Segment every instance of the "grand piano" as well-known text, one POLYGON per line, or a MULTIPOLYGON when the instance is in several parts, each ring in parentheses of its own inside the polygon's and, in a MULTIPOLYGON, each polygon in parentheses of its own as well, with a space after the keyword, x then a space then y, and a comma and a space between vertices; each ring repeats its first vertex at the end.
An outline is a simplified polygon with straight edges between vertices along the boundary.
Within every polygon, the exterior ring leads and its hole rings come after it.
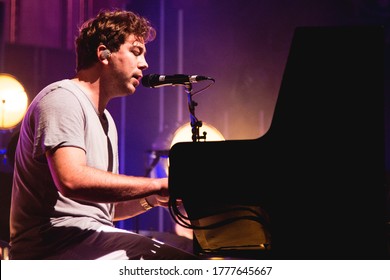
POLYGON ((388 259, 389 253, 386 234, 385 202, 387 189, 384 179, 384 33, 382 26, 308 27, 303 26, 295 29, 271 124, 266 134, 256 139, 176 143, 169 151, 169 186, 171 195, 170 210, 177 222, 185 221, 185 225, 194 230, 194 252, 206 258, 216 256, 249 259, 388 259), (187 214, 180 214, 175 205, 178 200, 182 201, 187 214))

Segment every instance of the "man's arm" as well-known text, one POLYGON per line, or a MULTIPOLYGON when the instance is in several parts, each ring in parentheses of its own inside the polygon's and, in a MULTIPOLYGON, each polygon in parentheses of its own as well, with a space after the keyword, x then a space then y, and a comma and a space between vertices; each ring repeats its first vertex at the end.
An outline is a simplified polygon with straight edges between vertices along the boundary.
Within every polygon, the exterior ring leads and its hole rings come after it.
POLYGON ((75 147, 62 147, 52 151, 45 152, 52 175, 57 189, 65 196, 70 198, 86 200, 86 201, 110 203, 135 199, 156 194, 163 196, 168 196, 168 182, 167 178, 151 178, 130 176, 112 173, 87 166, 85 152, 83 149, 75 147))

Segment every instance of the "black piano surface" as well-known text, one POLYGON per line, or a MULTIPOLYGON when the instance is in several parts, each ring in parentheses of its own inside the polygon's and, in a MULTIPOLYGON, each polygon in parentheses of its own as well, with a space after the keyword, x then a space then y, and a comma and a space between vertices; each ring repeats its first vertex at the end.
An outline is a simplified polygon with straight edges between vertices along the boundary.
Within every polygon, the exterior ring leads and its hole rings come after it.
POLYGON ((270 128, 265 135, 257 139, 177 143, 170 149, 169 184, 172 199, 181 199, 189 217, 194 220, 214 214, 214 206, 235 204, 260 206, 269 213, 272 245, 269 253, 264 257, 274 259, 389 259, 385 227, 386 223, 385 204, 387 187, 384 181, 384 29, 379 26, 341 27, 296 27, 292 42, 270 128))

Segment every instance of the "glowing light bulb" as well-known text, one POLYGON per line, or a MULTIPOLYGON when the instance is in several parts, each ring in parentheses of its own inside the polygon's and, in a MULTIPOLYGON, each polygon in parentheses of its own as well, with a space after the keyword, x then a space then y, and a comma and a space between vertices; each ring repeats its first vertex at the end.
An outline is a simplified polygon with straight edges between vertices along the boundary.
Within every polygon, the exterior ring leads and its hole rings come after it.
MULTIPOLYGON (((178 128, 174 134, 173 138, 171 142, 171 148, 175 143, 182 142, 192 142, 192 129, 190 123, 186 123, 178 128)), ((206 142, 211 141, 220 141, 225 140, 224 136, 214 127, 208 123, 202 122, 202 126, 200 128, 200 134, 201 136, 203 132, 206 132, 206 142)))
POLYGON ((21 121, 24 116, 27 109, 28 98, 24 88, 20 82, 18 82, 16 78, 11 75, 2 73, 0 75, 0 129, 9 129, 14 127, 21 121))

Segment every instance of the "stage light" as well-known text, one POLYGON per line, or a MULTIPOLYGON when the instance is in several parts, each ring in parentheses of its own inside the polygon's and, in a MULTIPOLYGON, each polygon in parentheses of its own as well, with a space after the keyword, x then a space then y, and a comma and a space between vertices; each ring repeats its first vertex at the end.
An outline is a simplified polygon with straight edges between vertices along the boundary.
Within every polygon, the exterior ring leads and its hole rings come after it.
MULTIPOLYGON (((192 128, 189 122, 183 124, 172 130, 173 131, 162 135, 162 137, 159 137, 159 141, 153 145, 154 149, 149 152, 149 165, 146 174, 148 176, 156 178, 164 177, 168 176, 169 162, 168 154, 171 147, 175 144, 181 142, 192 142, 192 128)), ((202 122, 202 125, 199 129, 199 134, 203 136, 203 132, 206 132, 206 139, 202 139, 201 141, 207 141, 205 142, 214 141, 221 141, 225 140, 224 136, 213 126, 205 122, 202 122)))
MULTIPOLYGON (((192 142, 192 129, 190 124, 189 122, 185 124, 184 124, 177 129, 174 134, 173 138, 171 142, 171 147, 175 144, 179 142, 192 142)), ((213 126, 205 122, 202 122, 202 126, 200 128, 200 133, 198 133, 202 136, 203 132, 207 132, 205 142, 211 141, 220 141, 225 140, 224 136, 213 126)))
POLYGON ((9 74, 0 73, 0 129, 10 129, 16 126, 23 118, 27 108, 27 104, 28 100, 27 95, 23 86, 15 77, 9 74))

